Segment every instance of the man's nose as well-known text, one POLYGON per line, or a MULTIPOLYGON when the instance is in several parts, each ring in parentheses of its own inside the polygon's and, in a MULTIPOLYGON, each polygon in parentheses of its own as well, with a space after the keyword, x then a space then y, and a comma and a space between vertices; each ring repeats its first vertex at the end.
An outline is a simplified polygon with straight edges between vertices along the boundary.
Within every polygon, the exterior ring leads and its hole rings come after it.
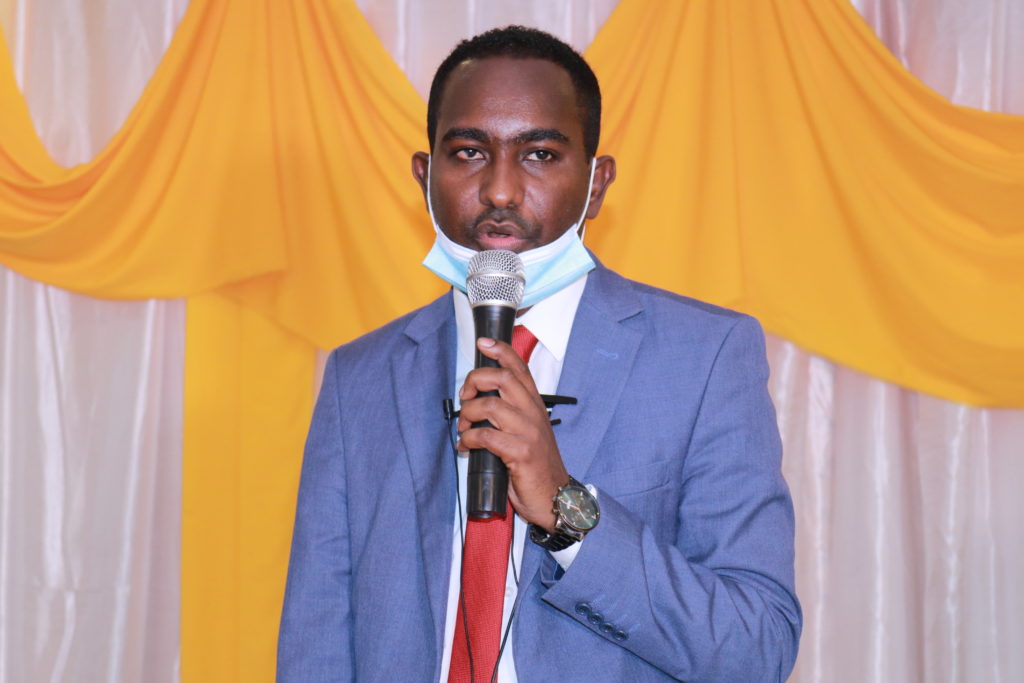
POLYGON ((480 188, 480 200, 482 204, 495 208, 513 208, 519 206, 522 201, 523 187, 518 166, 513 159, 505 155, 499 155, 488 166, 480 188))

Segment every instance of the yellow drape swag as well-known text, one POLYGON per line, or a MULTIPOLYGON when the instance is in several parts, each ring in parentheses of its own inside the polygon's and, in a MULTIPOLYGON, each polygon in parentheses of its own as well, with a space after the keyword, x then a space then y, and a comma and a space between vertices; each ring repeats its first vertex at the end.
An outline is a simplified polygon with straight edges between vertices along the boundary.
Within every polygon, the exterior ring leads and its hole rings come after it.
POLYGON ((351 3, 249 2, 233 0, 193 1, 162 63, 126 123, 94 161, 67 170, 55 165, 39 143, 13 79, 7 52, 3 51, 0 118, 0 261, 29 277, 83 293, 110 298, 178 297, 220 288, 319 347, 331 347, 425 298, 423 290, 440 291, 430 274, 415 266, 430 243, 430 228, 409 172, 410 149, 424 147, 424 105, 351 3))
POLYGON ((770 330, 815 352, 893 382, 964 403, 1024 407, 1024 119, 953 106, 908 74, 846 0, 623 2, 586 53, 600 75, 606 103, 604 145, 619 160, 619 177, 609 196, 609 221, 587 233, 610 263, 661 286, 750 312, 770 330))
MULTIPOLYGON (((53 163, 35 134, 5 50, 0 50, 0 262, 30 277, 85 294, 109 298, 188 297, 183 522, 182 672, 185 680, 270 680, 301 444, 312 404, 313 347, 329 348, 428 300, 442 289, 418 264, 432 237, 419 194, 409 175, 409 152, 424 148, 424 106, 350 0, 334 2, 193 0, 157 72, 123 127, 93 161, 67 170, 53 163)), ((910 77, 844 0, 698 0, 654 3, 623 0, 587 52, 605 90, 604 150, 619 159, 619 178, 588 238, 607 263, 639 279, 756 314, 770 330, 837 361, 894 382, 960 402, 1024 407, 1024 119, 954 107, 910 77)))

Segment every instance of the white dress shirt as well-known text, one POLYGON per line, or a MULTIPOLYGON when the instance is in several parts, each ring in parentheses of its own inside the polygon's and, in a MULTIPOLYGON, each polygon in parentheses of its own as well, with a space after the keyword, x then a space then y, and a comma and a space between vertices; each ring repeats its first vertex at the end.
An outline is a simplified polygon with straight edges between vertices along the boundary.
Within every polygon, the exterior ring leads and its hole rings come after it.
MULTIPOLYGON (((516 325, 525 325, 538 340, 528 365, 538 391, 543 394, 554 394, 557 389, 573 321, 588 277, 583 275, 571 284, 533 306, 516 320, 516 325)), ((452 552, 452 563, 445 626, 443 658, 439 681, 446 683, 448 676, 459 600, 462 551, 462 534, 466 521, 468 452, 460 452, 458 459, 458 482, 460 499, 463 503, 461 513, 457 505, 454 511, 455 523, 452 552)), ((468 299, 464 293, 454 290, 454 298, 458 343, 454 400, 458 403, 458 394, 475 362, 475 327, 468 299)), ((509 568, 507 574, 502 629, 504 635, 517 593, 516 577, 520 569, 524 546, 528 533, 527 523, 516 515, 514 519, 513 537, 509 568)), ((502 653, 498 669, 498 681, 503 683, 517 682, 510 635, 502 653)), ((563 550, 550 553, 563 568, 567 570, 581 547, 580 542, 563 550)))

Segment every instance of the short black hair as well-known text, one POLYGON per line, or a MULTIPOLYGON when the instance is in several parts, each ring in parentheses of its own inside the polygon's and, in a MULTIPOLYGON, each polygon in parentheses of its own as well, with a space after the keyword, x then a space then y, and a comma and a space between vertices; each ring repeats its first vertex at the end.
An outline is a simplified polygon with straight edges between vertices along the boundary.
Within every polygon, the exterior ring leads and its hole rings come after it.
POLYGON ((574 87, 583 130, 583 145, 588 158, 596 154, 600 133, 601 107, 601 95, 597 78, 582 56, 570 46, 552 35, 537 29, 516 25, 491 30, 459 43, 440 65, 435 73, 429 94, 427 114, 427 134, 432 152, 437 126, 438 114, 444 89, 450 75, 457 65, 467 60, 494 57, 509 57, 519 59, 535 58, 552 62, 566 70, 574 87))

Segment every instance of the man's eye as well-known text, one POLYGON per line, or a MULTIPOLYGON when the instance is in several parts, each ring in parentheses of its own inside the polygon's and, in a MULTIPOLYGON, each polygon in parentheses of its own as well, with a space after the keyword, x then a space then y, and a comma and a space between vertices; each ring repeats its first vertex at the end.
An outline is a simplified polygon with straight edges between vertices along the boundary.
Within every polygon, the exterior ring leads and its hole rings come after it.
POLYGON ((457 158, 465 160, 477 160, 482 158, 482 154, 479 150, 471 148, 464 148, 457 151, 456 154, 457 158))
POLYGON ((543 162, 551 161, 555 159, 554 153, 548 150, 542 150, 533 150, 526 155, 527 160, 543 162))

